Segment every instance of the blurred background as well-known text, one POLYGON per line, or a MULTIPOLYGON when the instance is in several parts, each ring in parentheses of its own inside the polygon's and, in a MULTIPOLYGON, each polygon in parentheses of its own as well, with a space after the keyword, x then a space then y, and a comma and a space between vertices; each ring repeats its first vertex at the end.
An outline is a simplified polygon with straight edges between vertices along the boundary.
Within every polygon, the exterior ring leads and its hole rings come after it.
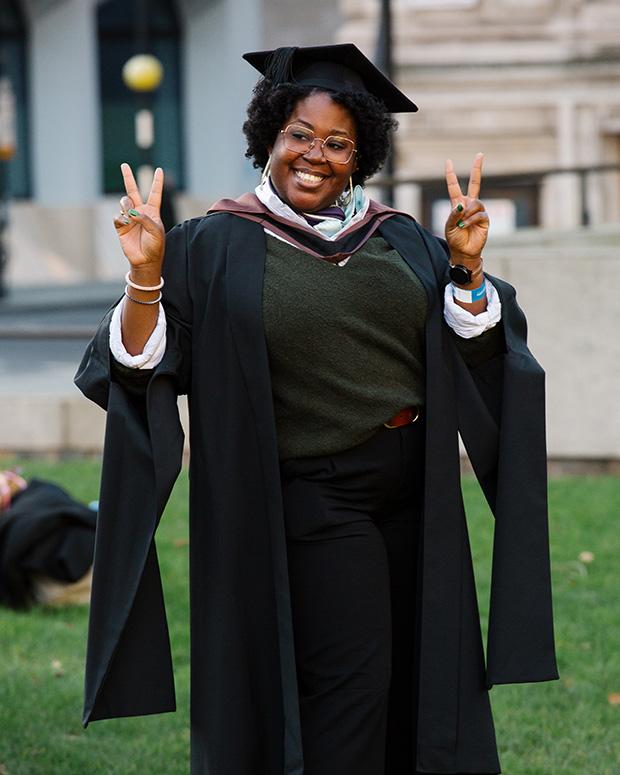
MULTIPOLYGON (((6 608, 7 534, 36 479, 56 482, 84 505, 97 498, 105 414, 79 394, 71 381, 88 340, 106 309, 122 295, 126 265, 112 225, 121 194, 120 162, 129 161, 143 185, 157 164, 166 170, 164 220, 169 223, 204 214, 216 198, 236 196, 258 184, 259 174, 246 159, 241 128, 256 74, 241 58, 242 52, 279 46, 354 42, 420 106, 419 113, 401 116, 392 160, 370 186, 372 195, 405 211, 441 235, 448 207, 443 171, 446 158, 452 158, 464 188, 475 153, 485 152, 482 198, 491 214, 491 236, 485 252, 485 269, 513 284, 528 318, 530 347, 547 372, 550 525, 556 633, 561 681, 539 685, 498 686, 492 692, 503 771, 509 775, 616 775, 620 770, 620 675, 618 577, 620 494, 620 337, 617 332, 620 267, 620 0, 109 0, 0 0, 0 655, 0 775, 188 773, 189 728, 187 469, 182 472, 157 535, 165 584, 179 707, 178 713, 80 726, 87 612, 89 577, 50 587, 47 576, 35 579, 46 592, 29 615, 6 608), (2 469, 21 469, 28 486, 3 513, 2 469)), ((463 479, 483 630, 487 619, 493 520, 472 477, 463 479)), ((94 504, 72 507, 83 522, 93 523, 94 504)), ((32 558, 18 546, 18 560, 33 575, 32 558)), ((47 548, 58 549, 56 537, 44 535, 47 548)), ((44 558, 39 543, 30 552, 44 558)))
POLYGON ((372 194, 409 212, 428 227, 441 234, 448 206, 443 175, 445 158, 453 158, 464 187, 475 152, 485 152, 482 196, 491 214, 491 237, 485 253, 486 270, 513 283, 529 319, 531 349, 547 370, 549 455, 559 465, 620 471, 620 386, 617 285, 620 274, 620 2, 609 0, 315 0, 311 3, 267 0, 0 0, 0 293, 0 450, 27 452, 98 452, 102 441, 103 414, 80 397, 70 381, 85 344, 105 309, 121 294, 125 264, 112 225, 121 192, 120 162, 128 161, 144 182, 157 164, 164 168, 168 182, 166 201, 172 221, 202 215, 214 200, 253 189, 260 175, 245 158, 241 126, 256 74, 241 58, 242 52, 278 46, 354 41, 420 106, 419 113, 401 116, 392 162, 372 184, 372 194))

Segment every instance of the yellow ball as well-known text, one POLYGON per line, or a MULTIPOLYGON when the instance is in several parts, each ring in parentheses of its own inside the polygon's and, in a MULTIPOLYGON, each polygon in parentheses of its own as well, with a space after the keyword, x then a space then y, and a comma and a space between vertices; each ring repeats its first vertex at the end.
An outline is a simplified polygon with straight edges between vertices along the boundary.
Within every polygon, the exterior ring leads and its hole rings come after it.
POLYGON ((163 67, 161 63, 155 56, 147 54, 140 54, 132 57, 123 65, 122 75, 124 83, 132 90, 138 92, 147 92, 155 90, 161 83, 163 76, 163 67))
POLYGON ((4 143, 0 140, 0 161, 8 161, 13 158, 16 152, 16 148, 14 144, 10 143, 4 143))

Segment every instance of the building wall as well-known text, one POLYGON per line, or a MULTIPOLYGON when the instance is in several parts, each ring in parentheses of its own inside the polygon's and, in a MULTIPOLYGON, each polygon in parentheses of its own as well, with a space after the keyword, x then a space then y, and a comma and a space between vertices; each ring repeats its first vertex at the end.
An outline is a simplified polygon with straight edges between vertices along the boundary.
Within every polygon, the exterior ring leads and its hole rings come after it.
MULTIPOLYGON (((98 81, 96 11, 101 0, 26 0, 23 4, 29 28, 29 85, 31 109, 32 200, 14 202, 10 234, 12 259, 9 269, 9 283, 17 284, 79 281, 90 277, 113 278, 124 266, 110 222, 118 209, 118 196, 102 196, 99 86, 98 81)), ((241 128, 256 73, 240 58, 243 51, 274 45, 274 36, 264 39, 266 32, 279 26, 295 39, 295 8, 289 4, 258 0, 178 0, 177 7, 181 21, 184 83, 181 97, 184 132, 183 143, 187 185, 178 203, 179 218, 202 214, 211 202, 222 196, 235 196, 256 184, 258 173, 244 156, 245 146, 241 128)), ((306 19, 296 24, 308 40, 311 36, 306 19)))
MULTIPOLYGON (((90 277, 115 278, 124 265, 111 224, 118 207, 118 196, 102 195, 97 22, 96 7, 105 0, 24 0, 24 10, 29 24, 29 57, 33 199, 14 202, 10 233, 12 259, 8 272, 9 284, 79 281, 90 277)), ((242 131, 246 108, 258 75, 241 57, 242 52, 290 44, 322 43, 332 41, 339 19, 337 6, 324 0, 305 7, 280 0, 176 0, 182 28, 182 61, 183 87, 180 93, 186 185, 177 202, 178 219, 202 214, 215 199, 225 196, 236 196, 256 185, 260 174, 245 157, 245 142, 242 131)), ((119 196, 122 184, 119 171, 119 196)))
MULTIPOLYGON (((396 174, 402 178, 442 178, 445 157, 453 158, 464 183, 474 153, 486 153, 485 172, 500 174, 620 160, 620 3, 590 0, 393 0, 397 81, 420 106, 419 113, 400 117, 396 174)), ((580 230, 579 183, 568 175, 549 176, 543 184, 539 202, 542 228, 491 239, 487 252, 488 270, 514 283, 529 319, 532 349, 548 371, 550 452, 555 456, 620 458, 620 415, 615 407, 618 388, 615 282, 620 258, 620 185, 617 172, 588 180, 593 229, 580 230)), ((31 30, 31 83, 34 198, 13 204, 9 283, 23 285, 119 278, 127 267, 111 227, 119 197, 101 197, 96 69, 95 0, 28 0, 26 8, 31 30)), ((354 40, 371 57, 375 48, 378 0, 343 0, 337 4, 300 5, 279 0, 182 0, 179 5, 183 27, 185 87, 183 93, 187 189, 179 201, 179 218, 200 215, 216 197, 234 195, 252 186, 259 175, 243 157, 241 126, 255 76, 240 56, 243 51, 280 45, 354 40)), ((397 190, 397 204, 420 217, 423 189, 414 183, 397 190)))
MULTIPOLYGON (((615 461, 617 472, 620 459, 620 413, 617 407, 620 390, 620 340, 617 335, 617 278, 620 271, 620 224, 590 229, 547 231, 525 229, 509 238, 494 238, 489 246, 488 271, 510 282, 517 289, 517 300, 528 316, 529 347, 546 371, 548 452, 551 458, 615 461)), ((60 398, 42 395, 7 395, 6 384, 0 407, 1 444, 3 449, 17 451, 100 450, 103 439, 104 412, 74 391, 67 375, 67 393, 60 398)))
POLYGON ((255 79, 252 69, 241 57, 242 52, 262 48, 260 3, 253 0, 208 0, 188 4, 184 9, 184 60, 185 92, 184 96, 186 164, 188 184, 187 193, 194 199, 211 201, 222 196, 237 196, 255 184, 257 176, 249 161, 244 158, 245 146, 241 128, 244 120, 245 102, 249 97, 255 79))
POLYGON ((342 21, 338 3, 333 0, 313 0, 313 2, 291 2, 291 0, 262 0, 262 27, 264 48, 270 49, 282 46, 296 45, 300 46, 325 45, 337 42, 337 36, 342 21))
POLYGON ((617 399, 620 389, 620 340, 616 334, 618 305, 615 278, 620 268, 620 224, 609 224, 591 228, 550 230, 524 229, 512 236, 491 238, 486 253, 487 271, 511 283, 516 288, 517 300, 527 315, 529 347, 546 371, 548 451, 552 457, 579 458, 620 459, 620 412, 617 408, 617 399))
POLYGON ((31 142, 33 163, 32 168, 34 199, 40 204, 55 207, 81 207, 91 205, 99 194, 99 133, 98 88, 94 51, 96 39, 93 23, 94 0, 65 0, 61 2, 32 2, 27 10, 30 29, 30 100, 32 108, 31 142))
MULTIPOLYGON (((241 58, 242 52, 294 43, 303 45, 333 41, 339 18, 337 6, 324 0, 303 7, 280 0, 177 0, 176 5, 183 29, 182 41, 184 85, 181 96, 184 131, 183 143, 187 173, 187 194, 202 201, 225 195, 239 195, 256 181, 256 172, 244 157, 245 146, 241 129, 252 88, 259 75, 241 58)), ((30 100, 32 105, 33 199, 39 204, 54 207, 90 205, 101 196, 99 120, 100 116, 97 59, 96 7, 105 0, 25 0, 24 5, 30 33, 30 100)))
MULTIPOLYGON (((418 180, 443 177, 445 158, 452 158, 464 185, 474 153, 485 152, 485 173, 496 175, 620 162, 620 2, 596 0, 392 0, 393 31, 397 82, 421 108, 417 114, 399 116, 396 176, 418 180)), ((620 353, 616 335, 614 277, 620 262, 620 179, 617 172, 591 176, 586 184, 592 228, 580 229, 581 202, 578 178, 562 173, 545 178, 539 200, 540 227, 498 237, 492 224, 486 259, 488 271, 513 283, 528 318, 530 347, 547 371, 549 453, 555 457, 619 458, 620 415, 614 406, 620 377, 616 366, 620 353)), ((341 0, 342 25, 339 40, 354 40, 370 56, 375 48, 378 3, 372 0, 341 0)), ((414 183, 397 190, 397 202, 421 218, 424 187, 414 183)))
MULTIPOLYGON (((420 106, 419 113, 402 117, 397 142, 397 174, 404 178, 442 178, 446 156, 452 158, 458 171, 466 177, 475 152, 484 151, 486 175, 620 162, 620 3, 612 0, 393 0, 393 31, 398 83, 420 106)), ((546 228, 562 228, 578 225, 581 212, 578 181, 564 175, 545 181, 540 200, 540 224, 546 228)), ((370 0, 341 0, 342 25, 338 38, 357 40, 368 53, 373 53, 378 3, 370 0)), ((611 222, 620 219, 620 177, 618 173, 593 176, 589 184, 592 223, 611 222)))

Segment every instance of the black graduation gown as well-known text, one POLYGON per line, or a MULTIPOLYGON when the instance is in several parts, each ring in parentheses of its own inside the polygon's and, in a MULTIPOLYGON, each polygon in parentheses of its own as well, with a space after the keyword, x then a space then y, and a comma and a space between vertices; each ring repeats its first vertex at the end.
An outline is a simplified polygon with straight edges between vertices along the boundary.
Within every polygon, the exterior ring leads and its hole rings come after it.
POLYGON ((54 483, 32 478, 25 490, 15 495, 9 508, 0 514, 0 604, 17 609, 26 608, 36 602, 36 576, 42 576, 67 584, 78 581, 89 569, 92 563, 95 532, 96 512, 72 498, 65 490, 54 483))
MULTIPOLYGON (((154 537, 157 524, 181 464, 183 437, 176 405, 177 393, 188 393, 190 409, 191 761, 195 775, 302 775, 303 766, 276 435, 267 353, 261 319, 265 242, 262 226, 226 212, 184 222, 168 234, 164 273, 168 330, 166 355, 153 373, 124 379, 122 367, 111 370, 108 343, 109 312, 86 352, 75 383, 108 412, 88 645, 84 721, 174 710, 175 702, 169 642, 154 537), (135 387, 148 379, 143 392, 135 387)), ((410 218, 399 214, 382 223, 378 232, 402 255, 424 284, 429 304, 426 335, 427 427, 422 584, 418 615, 419 710, 417 771, 440 773, 497 773, 499 766, 487 689, 497 683, 551 680, 557 677, 553 640, 546 504, 546 469, 544 423, 544 373, 527 348, 525 320, 510 285, 492 278, 502 300, 506 353, 472 370, 465 367, 442 316, 447 260, 442 244, 410 218), (458 430, 496 518, 487 660, 485 669, 470 553, 460 487, 458 430)))

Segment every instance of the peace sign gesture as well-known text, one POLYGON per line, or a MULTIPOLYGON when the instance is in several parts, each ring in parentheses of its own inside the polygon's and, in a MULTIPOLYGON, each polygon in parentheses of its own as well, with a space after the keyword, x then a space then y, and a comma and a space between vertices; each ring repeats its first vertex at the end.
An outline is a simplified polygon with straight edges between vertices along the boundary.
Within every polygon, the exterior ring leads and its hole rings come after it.
POLYGON ((164 176, 162 169, 158 167, 155 171, 150 192, 146 203, 143 202, 130 166, 123 162, 121 169, 127 194, 120 199, 121 213, 115 218, 114 223, 122 249, 133 268, 140 269, 151 267, 159 274, 164 251, 165 239, 165 232, 160 215, 164 176))
POLYGON ((478 153, 475 158, 471 170, 467 193, 467 197, 463 195, 451 159, 446 160, 445 174, 448 191, 451 201, 452 209, 445 226, 445 234, 453 261, 479 258, 487 240, 489 227, 489 218, 481 201, 477 198, 480 192, 483 157, 483 153, 478 153))

